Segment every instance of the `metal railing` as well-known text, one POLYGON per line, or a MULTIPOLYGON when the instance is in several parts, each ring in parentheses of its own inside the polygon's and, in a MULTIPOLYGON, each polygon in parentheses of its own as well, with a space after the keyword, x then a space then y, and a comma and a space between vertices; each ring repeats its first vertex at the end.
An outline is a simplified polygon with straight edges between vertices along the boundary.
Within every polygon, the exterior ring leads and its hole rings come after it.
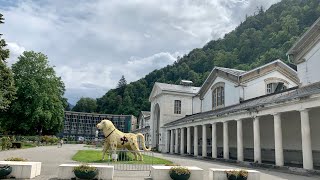
POLYGON ((154 163, 154 153, 151 151, 139 151, 121 150, 117 150, 112 152, 110 150, 107 155, 106 153, 107 163, 108 165, 112 165, 116 171, 151 171, 151 167, 154 163))

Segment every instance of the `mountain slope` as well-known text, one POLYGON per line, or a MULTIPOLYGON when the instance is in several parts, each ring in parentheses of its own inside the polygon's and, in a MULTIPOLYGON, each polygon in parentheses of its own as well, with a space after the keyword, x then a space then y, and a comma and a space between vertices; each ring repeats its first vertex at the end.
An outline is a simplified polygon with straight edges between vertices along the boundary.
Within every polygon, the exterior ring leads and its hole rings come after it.
POLYGON ((188 54, 178 59, 173 65, 169 65, 161 69, 153 71, 140 80, 131 83, 120 89, 111 89, 102 97, 97 99, 98 106, 97 111, 101 113, 124 114, 132 114, 137 116, 140 110, 150 110, 150 105, 148 98, 150 93, 155 82, 160 82, 177 84, 182 79, 192 80, 196 86, 200 86, 214 66, 219 66, 247 70, 262 65, 279 58, 288 63, 285 53, 302 33, 320 16, 320 9, 319 0, 283 0, 265 11, 261 8, 254 16, 247 17, 236 29, 224 36, 224 38, 208 42, 203 48, 197 48, 193 50, 188 54))

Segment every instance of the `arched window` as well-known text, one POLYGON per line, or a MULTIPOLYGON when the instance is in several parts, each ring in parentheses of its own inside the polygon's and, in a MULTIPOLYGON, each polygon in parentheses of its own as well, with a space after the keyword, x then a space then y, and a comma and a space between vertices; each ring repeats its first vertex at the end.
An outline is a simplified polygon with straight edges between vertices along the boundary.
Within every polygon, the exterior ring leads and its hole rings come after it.
POLYGON ((276 92, 280 92, 288 88, 289 83, 283 79, 274 77, 266 79, 265 78, 266 88, 266 94, 271 94, 276 92))
POLYGON ((267 94, 269 94, 282 91, 288 88, 283 84, 285 83, 279 82, 275 83, 271 83, 267 84, 267 90, 266 88, 267 94))
POLYGON ((215 109, 219 108, 224 107, 225 103, 225 98, 224 83, 218 83, 213 87, 212 94, 212 108, 215 109))

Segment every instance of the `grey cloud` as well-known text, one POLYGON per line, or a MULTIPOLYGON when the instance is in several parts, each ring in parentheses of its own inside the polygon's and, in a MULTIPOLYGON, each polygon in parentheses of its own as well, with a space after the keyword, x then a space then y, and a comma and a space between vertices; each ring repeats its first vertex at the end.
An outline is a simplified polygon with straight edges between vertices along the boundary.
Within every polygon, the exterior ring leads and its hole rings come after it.
MULTIPOLYGON (((158 69, 174 62, 177 55, 183 55, 194 48, 201 47, 210 40, 219 38, 236 27, 239 22, 243 20, 246 14, 252 14, 258 6, 262 5, 267 8, 278 0, 265 1, 261 0, 188 0, 184 1, 172 0, 132 0, 128 1, 108 0, 87 1, 83 0, 57 0, 53 1, 49 0, 37 1, 18 1, 1 6, 4 2, 0 1, 0 8, 6 19, 5 24, 1 26, 4 37, 7 41, 18 45, 26 50, 40 51, 48 55, 51 64, 56 66, 55 69, 66 85, 66 97, 74 102, 82 96, 98 97, 105 93, 107 89, 116 87, 118 81, 123 73, 129 82, 139 79, 154 69, 158 69)), ((13 55, 11 60, 16 59, 17 55, 13 55)))

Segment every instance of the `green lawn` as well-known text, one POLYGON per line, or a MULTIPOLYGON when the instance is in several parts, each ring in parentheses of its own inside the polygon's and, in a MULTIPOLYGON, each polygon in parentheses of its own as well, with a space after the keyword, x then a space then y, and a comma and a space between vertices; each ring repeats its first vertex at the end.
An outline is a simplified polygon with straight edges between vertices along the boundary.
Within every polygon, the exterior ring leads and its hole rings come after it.
MULTIPOLYGON (((110 162, 110 160, 106 160, 102 161, 102 151, 92 150, 79 150, 72 158, 72 160, 80 162, 89 163, 112 163, 131 164, 172 164, 172 162, 164 159, 159 158, 146 155, 143 155, 143 161, 134 161, 132 160, 124 161, 110 162)), ((128 153, 129 158, 132 159, 133 159, 134 156, 130 153, 128 153)), ((107 159, 107 154, 105 159, 107 159)))
POLYGON ((38 146, 34 143, 22 143, 22 149, 33 148, 33 147, 37 147, 38 146))

